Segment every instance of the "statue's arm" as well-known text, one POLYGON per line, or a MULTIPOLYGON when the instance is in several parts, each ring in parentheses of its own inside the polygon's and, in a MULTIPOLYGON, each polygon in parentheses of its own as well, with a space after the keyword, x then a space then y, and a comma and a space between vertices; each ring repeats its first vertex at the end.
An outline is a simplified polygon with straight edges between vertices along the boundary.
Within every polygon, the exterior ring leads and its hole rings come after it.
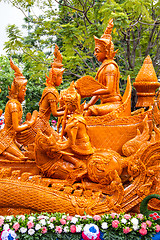
POLYGON ((93 96, 90 101, 86 104, 84 106, 84 110, 86 110, 92 105, 93 105, 98 101, 99 97, 100 96, 93 96))
MULTIPOLYGON (((99 89, 93 92, 93 95, 103 95, 112 94, 113 92, 115 77, 117 69, 116 68, 114 65, 115 64, 111 64, 109 65, 104 69, 103 74, 103 78, 105 79, 105 83, 106 89, 99 89)), ((118 82, 118 79, 117 80, 118 82)))
POLYGON ((51 109, 52 115, 56 117, 60 117, 60 116, 64 115, 64 111, 57 111, 57 100, 55 95, 51 93, 48 94, 48 99, 51 109))
POLYGON ((18 110, 18 106, 17 108, 16 104, 12 103, 14 104, 10 104, 10 111, 12 115, 12 117, 13 129, 18 132, 25 130, 35 123, 35 122, 37 118, 38 112, 36 111, 33 112, 32 116, 30 121, 25 121, 27 122, 21 125, 19 125, 19 120, 18 115, 19 117, 18 110))
POLYGON ((13 129, 18 132, 22 131, 28 128, 29 128, 30 125, 26 123, 22 125, 19 125, 18 114, 19 113, 15 111, 13 112, 12 113, 12 119, 13 125, 13 129))

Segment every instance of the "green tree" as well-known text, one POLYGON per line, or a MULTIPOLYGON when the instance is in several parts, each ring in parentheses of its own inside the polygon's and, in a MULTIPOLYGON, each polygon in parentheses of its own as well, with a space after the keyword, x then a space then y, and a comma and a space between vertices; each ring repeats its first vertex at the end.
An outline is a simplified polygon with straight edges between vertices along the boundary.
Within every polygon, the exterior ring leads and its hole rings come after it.
POLYGON ((8 97, 8 86, 10 87, 12 82, 14 78, 14 73, 10 66, 10 63, 8 58, 4 56, 0 56, 0 87, 1 91, 0 96, 0 109, 2 109, 4 111, 6 103, 8 100, 7 95, 8 97))
POLYGON ((93 35, 100 37, 103 33, 108 23, 109 18, 114 18, 114 27, 112 35, 115 49, 119 49, 116 57, 121 73, 121 87, 126 84, 127 75, 130 74, 133 81, 140 69, 145 57, 149 54, 151 57, 158 77, 160 73, 160 56, 159 52, 160 26, 160 2, 151 0, 72 0, 57 0, 53 1, 49 0, 42 1, 14 0, 10 0, 11 3, 24 12, 26 24, 24 26, 28 31, 28 35, 24 37, 21 36, 16 26, 8 26, 8 34, 9 40, 5 46, 8 54, 14 55, 27 66, 25 68, 28 79, 32 78, 32 83, 37 82, 43 79, 49 68, 53 58, 54 41, 59 46, 63 56, 63 62, 66 69, 64 75, 64 85, 59 88, 65 88, 71 80, 75 80, 84 75, 89 75, 94 76, 100 64, 94 56, 94 42, 93 35), (44 12, 39 16, 31 15, 31 8, 36 5, 44 12), (59 8, 56 9, 55 2, 58 4, 59 8))

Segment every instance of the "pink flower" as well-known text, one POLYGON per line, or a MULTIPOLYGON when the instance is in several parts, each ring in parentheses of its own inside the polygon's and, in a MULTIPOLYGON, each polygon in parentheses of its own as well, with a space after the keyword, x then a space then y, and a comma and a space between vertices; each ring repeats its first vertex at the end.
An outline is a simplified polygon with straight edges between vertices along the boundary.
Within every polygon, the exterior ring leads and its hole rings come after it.
POLYGON ((66 224, 66 220, 62 218, 60 221, 61 224, 64 225, 66 224))
POLYGON ((0 226, 2 226, 4 222, 4 219, 2 218, 0 218, 0 226))
POLYGON ((44 227, 43 226, 42 231, 43 234, 47 233, 47 229, 48 228, 44 227))
POLYGON ((117 214, 115 213, 111 213, 112 220, 113 219, 114 219, 117 214))
POLYGON ((28 229, 32 229, 30 228, 34 227, 34 223, 31 221, 30 221, 27 223, 28 229))
POLYGON ((71 225, 70 228, 71 233, 75 233, 76 231, 76 226, 75 225, 71 225))
POLYGON ((93 218, 95 221, 101 220, 101 217, 98 215, 94 215, 93 218))
POLYGON ((152 222, 148 220, 147 220, 146 223, 150 228, 152 224, 152 222))
POLYGON ((144 236, 145 235, 147 234, 147 230, 145 228, 141 228, 139 231, 140 234, 144 236))
POLYGON ((20 225, 17 221, 16 223, 14 223, 13 227, 15 230, 16 231, 19 229, 20 225))
POLYGON ((24 215, 20 215, 19 214, 18 219, 22 219, 24 221, 25 220, 25 216, 24 215))
POLYGON ((155 230, 157 233, 160 232, 160 225, 157 224, 155 227, 156 227, 156 230, 155 230))
POLYGON ((137 217, 138 218, 142 220, 144 218, 143 214, 138 214, 137 217))
POLYGON ((66 219, 70 221, 72 220, 72 216, 67 216, 67 218, 66 219))
POLYGON ((118 228, 119 221, 118 220, 114 220, 113 222, 112 220, 112 227, 114 228, 118 228))
POLYGON ((50 220, 50 222, 56 221, 56 217, 51 217, 50 220))
POLYGON ((128 227, 127 227, 123 229, 123 233, 127 234, 128 233, 132 230, 128 227))
POLYGON ((131 217, 131 215, 129 214, 125 214, 124 217, 125 219, 129 220, 131 217))
POLYGON ((82 216, 79 218, 85 219, 88 217, 84 216, 86 215, 82 216))
POLYGON ((62 233, 62 227, 58 226, 57 225, 55 231, 58 233, 62 233))
POLYGON ((141 228, 146 229, 147 227, 147 225, 144 221, 143 223, 142 221, 141 228))

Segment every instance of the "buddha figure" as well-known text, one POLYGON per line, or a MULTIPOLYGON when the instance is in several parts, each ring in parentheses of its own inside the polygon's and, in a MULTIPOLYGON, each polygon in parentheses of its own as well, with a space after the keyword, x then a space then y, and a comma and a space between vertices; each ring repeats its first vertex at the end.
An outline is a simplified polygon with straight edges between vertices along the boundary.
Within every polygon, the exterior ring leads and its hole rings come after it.
POLYGON ((111 112, 119 107, 122 103, 122 98, 120 94, 119 87, 119 79, 120 75, 119 68, 116 62, 113 60, 115 55, 117 51, 114 51, 114 43, 113 45, 111 34, 113 26, 113 19, 111 19, 103 35, 102 35, 100 39, 96 37, 94 37, 95 41, 95 53, 94 53, 98 61, 102 62, 102 64, 98 70, 97 74, 96 75, 96 80, 105 87, 97 90, 93 92, 91 100, 85 105, 85 109, 87 109, 86 116, 99 116, 104 115, 111 112), (98 105, 94 105, 97 101, 100 97, 101 102, 102 103, 98 105))
POLYGON ((5 110, 5 124, 4 128, 0 131, 0 158, 4 160, 19 161, 25 160, 27 159, 22 152, 18 147, 19 146, 16 142, 15 140, 16 132, 19 132, 25 130, 29 128, 33 125, 35 121, 37 116, 37 112, 35 110, 34 112, 29 121, 28 122, 27 120, 25 124, 20 125, 20 123, 22 119, 22 115, 23 113, 21 104, 24 100, 26 92, 26 87, 27 81, 17 66, 15 66, 11 59, 10 62, 11 67, 15 72, 15 77, 12 83, 11 88, 9 88, 9 100, 6 105, 5 110))
POLYGON ((62 77, 64 70, 62 62, 62 55, 61 55, 57 45, 56 44, 54 54, 55 56, 54 61, 51 68, 49 74, 49 78, 47 75, 46 77, 46 81, 45 85, 46 85, 45 89, 43 91, 42 96, 39 103, 39 111, 37 119, 34 125, 27 131, 21 132, 17 137, 18 142, 23 143, 26 147, 26 145, 34 143, 38 128, 39 129, 43 132, 43 133, 47 135, 47 136, 54 135, 57 140, 58 140, 59 136, 57 132, 50 126, 49 121, 51 112, 53 116, 58 117, 63 115, 65 113, 62 111, 58 111, 59 94, 57 88, 56 90, 56 86, 59 86, 62 82, 62 77))

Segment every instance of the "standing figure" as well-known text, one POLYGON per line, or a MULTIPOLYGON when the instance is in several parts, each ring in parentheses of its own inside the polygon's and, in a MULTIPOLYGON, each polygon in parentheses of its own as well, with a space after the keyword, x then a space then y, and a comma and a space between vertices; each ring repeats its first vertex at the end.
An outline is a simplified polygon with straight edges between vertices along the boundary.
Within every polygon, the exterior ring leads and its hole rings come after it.
POLYGON ((31 117, 30 121, 28 121, 24 124, 20 125, 23 113, 21 104, 24 100, 26 93, 26 87, 27 81, 22 74, 17 66, 15 66, 11 59, 10 62, 11 67, 15 72, 15 77, 13 82, 12 83, 11 88, 9 88, 9 100, 6 105, 5 110, 5 124, 4 128, 0 131, 0 158, 3 159, 15 161, 20 161, 25 160, 27 159, 18 147, 15 140, 16 134, 16 132, 19 132, 27 129, 34 124, 35 121, 37 116, 37 112, 35 110, 31 117))
POLYGON ((49 73, 49 78, 47 75, 46 77, 46 81, 45 85, 46 85, 45 89, 43 91, 42 96, 39 103, 39 111, 37 119, 35 123, 31 128, 26 131, 22 132, 18 135, 17 136, 17 141, 26 146, 30 144, 34 143, 35 139, 38 129, 39 129, 45 134, 48 136, 52 135, 58 140, 59 136, 57 132, 50 126, 49 121, 51 112, 53 116, 58 117, 63 115, 65 113, 62 111, 58 111, 59 94, 57 88, 56 90, 56 86, 59 86, 62 82, 62 77, 64 70, 62 62, 62 55, 61 55, 57 45, 56 44, 54 53, 55 57, 53 64, 52 62, 52 67, 49 73))
POLYGON ((88 104, 85 105, 85 109, 88 109, 86 116, 96 115, 104 115, 111 112, 119 107, 122 103, 122 98, 120 94, 119 87, 119 79, 120 75, 119 68, 116 62, 113 60, 115 55, 117 51, 114 51, 114 43, 113 45, 111 34, 113 26, 113 19, 111 19, 104 33, 99 40, 97 37, 94 37, 95 41, 95 55, 98 61, 102 62, 102 64, 99 69, 96 75, 96 79, 97 79, 99 83, 106 87, 107 88, 101 89, 99 89, 93 92, 92 97, 88 104), (94 105, 97 101, 100 97, 101 103, 100 105, 94 105))

